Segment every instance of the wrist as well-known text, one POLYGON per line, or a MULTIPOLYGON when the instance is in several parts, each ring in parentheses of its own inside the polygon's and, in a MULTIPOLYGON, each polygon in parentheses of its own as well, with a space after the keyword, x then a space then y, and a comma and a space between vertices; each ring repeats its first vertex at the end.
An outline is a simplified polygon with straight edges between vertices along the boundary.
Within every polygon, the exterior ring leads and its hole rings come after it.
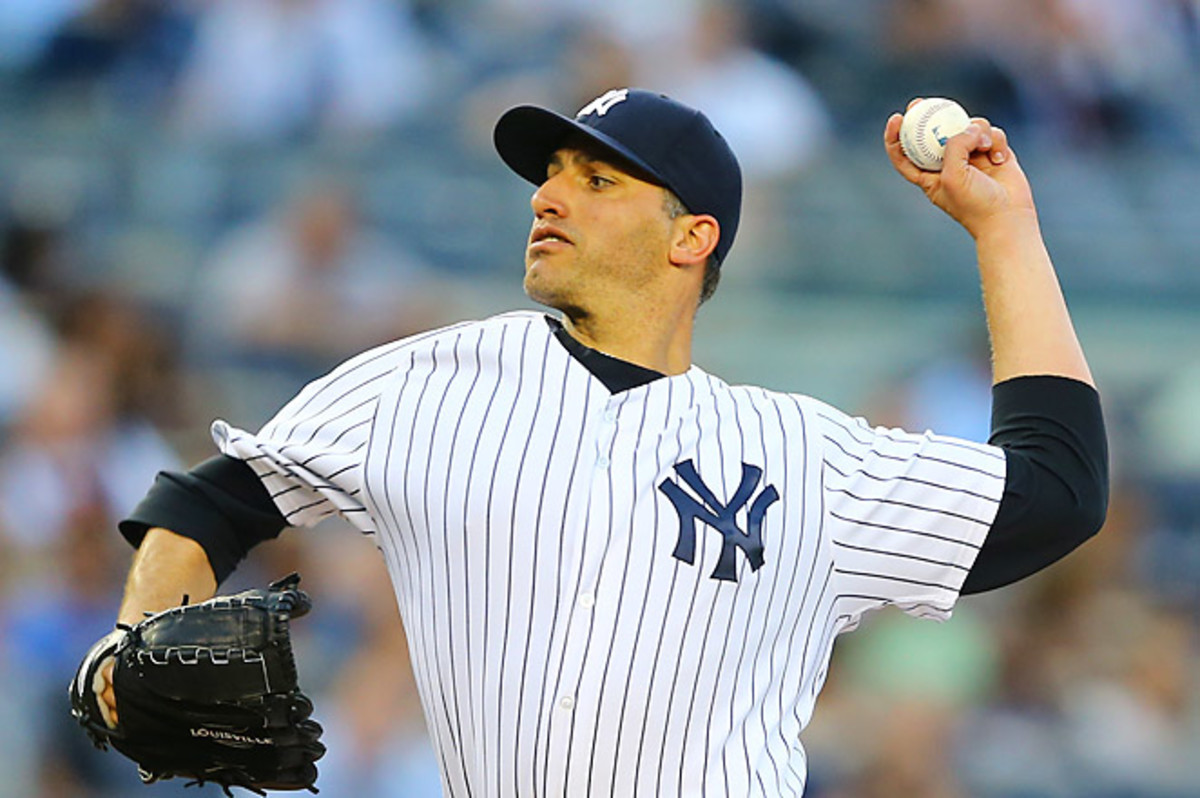
POLYGON ((1036 211, 1031 208, 1018 208, 989 215, 967 228, 979 247, 1006 243, 1025 238, 1041 239, 1040 223, 1036 211))

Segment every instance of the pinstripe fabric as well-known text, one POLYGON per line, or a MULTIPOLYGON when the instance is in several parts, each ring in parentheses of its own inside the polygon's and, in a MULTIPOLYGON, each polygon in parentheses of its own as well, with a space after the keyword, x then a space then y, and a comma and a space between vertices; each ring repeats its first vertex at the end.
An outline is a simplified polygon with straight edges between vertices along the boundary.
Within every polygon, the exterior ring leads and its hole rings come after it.
MULTIPOLYGON (((996 511, 1004 482, 1004 457, 998 449, 937 436, 875 429, 811 398, 725 384, 698 368, 613 395, 556 341, 541 314, 521 312, 439 330, 364 353, 308 386, 255 436, 217 421, 213 433, 223 452, 249 461, 292 524, 309 525, 336 511, 377 541, 393 579, 425 712, 448 796, 799 796, 807 768, 800 737, 824 681, 834 639, 874 609, 891 604, 920 617, 946 618, 996 511), (689 459, 714 500, 730 503, 750 466, 763 472, 748 501, 770 486, 780 494, 762 513, 763 567, 752 570, 743 551, 735 550, 736 582, 712 578, 726 538, 706 521, 696 522, 692 565, 672 556, 681 534, 680 512, 659 485, 670 479, 692 495, 673 467, 689 459)), ((735 514, 739 533, 747 532, 747 507, 735 514)))

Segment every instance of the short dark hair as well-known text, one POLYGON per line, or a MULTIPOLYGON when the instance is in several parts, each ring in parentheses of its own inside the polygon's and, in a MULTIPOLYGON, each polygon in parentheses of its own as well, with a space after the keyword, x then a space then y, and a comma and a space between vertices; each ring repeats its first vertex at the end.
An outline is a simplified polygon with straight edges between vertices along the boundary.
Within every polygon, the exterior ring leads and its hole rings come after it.
MULTIPOLYGON (((705 270, 699 300, 699 304, 706 302, 715 292, 719 284, 721 272, 720 263, 714 254, 710 254, 705 263, 705 270)), ((691 213, 680 198, 669 189, 664 188, 664 209, 671 220, 691 213)))

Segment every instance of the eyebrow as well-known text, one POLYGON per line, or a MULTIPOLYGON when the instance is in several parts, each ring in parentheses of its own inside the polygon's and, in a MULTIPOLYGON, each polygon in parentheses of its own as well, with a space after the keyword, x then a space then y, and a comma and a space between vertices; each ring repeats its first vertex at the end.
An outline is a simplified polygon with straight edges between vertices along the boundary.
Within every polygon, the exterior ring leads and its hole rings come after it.
POLYGON ((576 154, 572 159, 584 165, 588 165, 599 162, 609 166, 619 167, 620 165, 609 159, 604 158, 599 155, 577 147, 564 146, 554 151, 548 159, 547 165, 562 166, 564 161, 560 153, 564 151, 569 151, 576 154))
POLYGON ((636 165, 628 161, 617 153, 607 153, 597 145, 590 145, 587 141, 577 142, 566 141, 552 152, 547 161, 547 168, 554 166, 562 168, 565 162, 560 153, 568 151, 574 154, 572 160, 584 165, 600 164, 642 181, 661 186, 659 181, 636 165))

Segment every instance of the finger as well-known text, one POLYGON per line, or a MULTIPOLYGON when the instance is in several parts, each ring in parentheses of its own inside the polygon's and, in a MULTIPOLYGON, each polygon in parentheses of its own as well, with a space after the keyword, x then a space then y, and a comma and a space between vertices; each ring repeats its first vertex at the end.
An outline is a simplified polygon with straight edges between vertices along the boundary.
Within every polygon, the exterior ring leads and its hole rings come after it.
POLYGON ((913 164, 904 153, 899 140, 899 132, 903 116, 895 112, 887 121, 884 132, 884 141, 885 149, 894 168, 911 182, 920 183, 925 173, 913 164))
POLYGON ((989 153, 989 160, 994 164, 998 165, 1003 163, 1009 159, 1011 155, 1008 144, 1006 131, 1002 128, 993 125, 991 133, 993 141, 992 147, 989 153))
POLYGON ((953 181, 961 179, 961 173, 968 167, 971 155, 980 149, 985 135, 980 125, 973 121, 962 132, 950 138, 946 143, 943 158, 943 175, 953 181))
POLYGON ((915 97, 909 101, 906 107, 906 111, 911 108, 917 103, 919 102, 924 98, 920 97, 915 97))
POLYGON ((110 662, 100 669, 99 674, 103 679, 104 688, 99 692, 103 719, 110 728, 115 728, 118 722, 115 693, 112 677, 116 662, 110 662))
POLYGON ((994 147, 994 136, 992 127, 984 121, 972 120, 970 124, 960 133, 950 138, 946 144, 947 151, 952 149, 962 151, 965 156, 980 152, 987 152, 994 147))
POLYGON ((993 125, 985 117, 973 117, 970 124, 979 127, 979 136, 970 152, 984 154, 989 162, 995 165, 999 165, 1011 159, 1012 154, 1008 147, 1007 136, 1003 129, 993 125))
POLYGON ((903 118, 902 114, 897 112, 892 114, 888 119, 885 125, 884 134, 884 143, 886 145, 892 142, 898 142, 899 138, 899 133, 903 118))
POLYGON ((994 143, 993 132, 993 128, 988 119, 982 117, 972 117, 969 124, 976 126, 979 130, 979 137, 975 146, 973 149, 979 151, 987 151, 991 149, 994 143))
POLYGON ((104 718, 106 724, 114 729, 119 722, 119 718, 115 703, 115 693, 110 685, 101 695, 100 698, 107 711, 104 718))

